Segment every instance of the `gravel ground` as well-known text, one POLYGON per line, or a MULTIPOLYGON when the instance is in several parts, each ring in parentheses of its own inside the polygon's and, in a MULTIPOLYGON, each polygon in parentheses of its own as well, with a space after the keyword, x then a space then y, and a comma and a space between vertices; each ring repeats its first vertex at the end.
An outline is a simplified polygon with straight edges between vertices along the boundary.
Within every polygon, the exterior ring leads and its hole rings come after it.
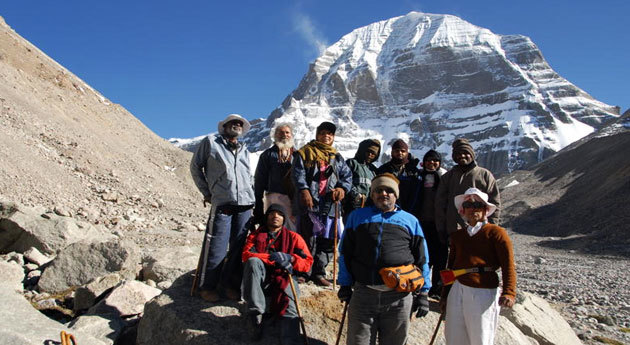
POLYGON ((630 263, 628 258, 600 255, 588 255, 569 250, 554 249, 542 246, 540 242, 554 241, 554 238, 523 235, 511 232, 510 235, 514 243, 519 289, 534 293, 546 299, 561 313, 585 344, 603 344, 605 339, 615 340, 619 343, 609 342, 607 344, 630 344, 630 334, 621 330, 630 328, 630 291, 628 267, 630 263))

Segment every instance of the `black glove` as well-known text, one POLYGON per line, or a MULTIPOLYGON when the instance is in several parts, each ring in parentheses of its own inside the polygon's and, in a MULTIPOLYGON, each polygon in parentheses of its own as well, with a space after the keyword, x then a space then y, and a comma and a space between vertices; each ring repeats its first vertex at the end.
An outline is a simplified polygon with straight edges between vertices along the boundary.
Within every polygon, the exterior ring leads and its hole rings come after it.
POLYGON ((339 299, 343 302, 349 302, 351 298, 353 292, 351 286, 341 286, 337 294, 339 299))
POLYGON ((428 293, 426 292, 421 292, 418 294, 413 294, 413 301, 410 318, 416 311, 416 317, 419 318, 426 316, 429 312, 429 308, 428 293))
POLYGON ((292 257, 290 254, 282 252, 275 252, 271 254, 270 255, 270 260, 274 262, 276 267, 281 268, 287 270, 291 275, 292 273, 292 267, 291 260, 292 262, 292 257))

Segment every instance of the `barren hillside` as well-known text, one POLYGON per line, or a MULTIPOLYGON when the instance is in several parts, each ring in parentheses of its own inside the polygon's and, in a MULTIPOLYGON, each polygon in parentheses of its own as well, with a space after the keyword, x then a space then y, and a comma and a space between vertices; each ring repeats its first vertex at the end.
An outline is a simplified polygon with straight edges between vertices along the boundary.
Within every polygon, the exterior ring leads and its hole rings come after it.
POLYGON ((199 207, 199 195, 190 177, 188 166, 191 154, 175 147, 156 135, 120 105, 114 104, 87 84, 16 33, 0 18, 0 134, 0 196, 29 205, 41 205, 65 213, 73 214, 96 223, 128 230, 160 226, 166 230, 190 230, 205 221, 206 211, 199 207))

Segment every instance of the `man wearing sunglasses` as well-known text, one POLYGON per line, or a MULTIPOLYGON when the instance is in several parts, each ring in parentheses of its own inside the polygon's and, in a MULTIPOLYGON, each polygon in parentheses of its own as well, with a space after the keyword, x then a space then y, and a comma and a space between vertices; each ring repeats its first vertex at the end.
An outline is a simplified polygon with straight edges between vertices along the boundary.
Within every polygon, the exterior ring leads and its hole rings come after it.
POLYGON ((356 209, 349 215, 340 247, 338 282, 341 286, 338 295, 339 299, 348 303, 348 320, 347 345, 373 344, 377 336, 380 344, 402 345, 406 343, 411 313, 416 313, 416 317, 424 317, 429 313, 428 291, 431 286, 426 243, 418 220, 411 214, 403 210, 396 204, 399 194, 399 183, 397 178, 388 172, 377 176, 371 182, 370 196, 373 202, 373 206, 356 209), (379 271, 383 268, 412 264, 421 270, 425 285, 412 292, 402 292, 386 285, 379 271))
POLYGON ((490 171, 477 165, 475 158, 475 153, 471 145, 467 139, 461 138, 455 140, 452 145, 452 158, 456 165, 441 177, 440 182, 435 199, 435 221, 438 234, 441 242, 446 244, 450 235, 459 229, 465 229, 468 225, 458 212, 453 201, 455 196, 463 194, 468 188, 475 187, 488 195, 488 201, 497 207, 496 211, 489 215, 488 219, 489 223, 498 224, 499 220, 500 204, 500 199, 499 190, 494 177, 490 171))
POLYGON ((476 188, 469 188, 465 193, 454 197, 454 203, 458 212, 467 223, 466 227, 451 234, 448 264, 449 269, 457 274, 450 274, 455 280, 447 281, 448 277, 444 278, 444 283, 449 285, 443 290, 440 304, 441 310, 446 312, 446 325, 445 336, 447 345, 486 344, 493 344, 500 311, 500 307, 512 307, 515 301, 516 291, 516 275, 512 244, 506 230, 494 224, 490 224, 487 220, 496 210, 496 206, 488 201, 488 195, 476 188), (496 270, 501 268, 502 289, 499 289, 499 278, 496 270))

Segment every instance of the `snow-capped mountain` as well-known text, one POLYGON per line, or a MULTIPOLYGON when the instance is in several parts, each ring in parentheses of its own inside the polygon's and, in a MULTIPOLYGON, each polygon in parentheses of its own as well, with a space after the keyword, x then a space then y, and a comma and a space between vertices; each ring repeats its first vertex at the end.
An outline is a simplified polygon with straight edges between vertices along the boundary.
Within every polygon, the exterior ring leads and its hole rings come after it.
POLYGON ((355 30, 331 46, 313 63, 299 85, 269 117, 266 122, 259 123, 246 138, 252 150, 260 150, 269 146, 268 131, 276 122, 293 122, 297 137, 302 143, 314 137, 315 127, 323 120, 334 121, 339 127, 335 144, 347 156, 352 156, 360 140, 370 137, 379 139, 386 144, 382 152, 389 152, 388 144, 397 138, 407 139, 414 154, 421 157, 427 149, 435 148, 446 157, 450 157, 450 145, 455 137, 468 137, 476 148, 479 163, 499 174, 534 164, 574 141, 592 132, 608 119, 618 115, 619 110, 596 100, 560 76, 551 69, 534 43, 527 37, 518 35, 500 36, 454 16, 412 12, 406 15, 375 23, 355 30))
POLYGON ((571 143, 593 132, 604 122, 619 115, 619 109, 598 101, 554 72, 529 37, 518 35, 498 35, 453 16, 412 12, 406 15, 379 22, 357 29, 341 38, 312 63, 299 85, 266 120, 253 125, 245 140, 253 152, 270 147, 269 131, 276 123, 287 122, 293 123, 298 146, 314 138, 316 125, 325 120, 338 124, 335 146, 348 158, 353 156, 359 142, 367 137, 382 140, 384 153, 389 153, 391 142, 398 138, 408 140, 413 155, 421 157, 431 147, 442 153, 445 159, 450 160, 452 141, 459 136, 469 138, 477 153, 477 162, 499 175, 535 164, 571 143))

